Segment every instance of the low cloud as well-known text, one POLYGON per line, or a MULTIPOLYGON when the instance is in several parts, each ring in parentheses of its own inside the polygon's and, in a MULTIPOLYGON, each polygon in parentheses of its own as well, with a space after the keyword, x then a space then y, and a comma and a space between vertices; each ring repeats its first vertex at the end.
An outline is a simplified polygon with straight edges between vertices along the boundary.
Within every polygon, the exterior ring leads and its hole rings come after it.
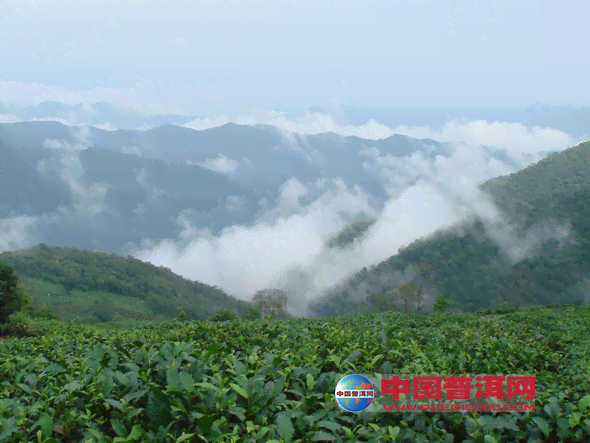
POLYGON ((125 154, 131 154, 135 155, 140 156, 142 155, 142 151, 139 147, 135 146, 122 146, 121 152, 125 154))
POLYGON ((198 118, 188 123, 184 124, 179 124, 178 126, 186 127, 187 128, 197 130, 203 130, 220 126, 227 124, 231 121, 226 115, 221 115, 215 118, 198 118))
POLYGON ((269 282, 273 276, 286 270, 294 263, 305 262, 322 248, 325 236, 339 229, 349 220, 345 217, 360 212, 372 212, 367 196, 360 187, 349 188, 341 185, 327 192, 319 199, 304 207, 297 208, 293 197, 300 194, 304 185, 292 181, 282 188, 275 210, 289 215, 266 218, 262 217, 252 226, 233 226, 225 228, 219 236, 203 236, 203 232, 190 224, 186 217, 180 217, 178 221, 182 228, 184 238, 189 234, 199 235, 180 251, 175 240, 169 239, 157 243, 149 242, 132 251, 132 255, 143 260, 168 266, 186 277, 217 285, 242 298, 246 298, 269 282))
POLYGON ((67 141, 63 140, 53 139, 45 139, 43 143, 42 142, 42 147, 49 149, 61 149, 69 151, 81 151, 86 149, 90 146, 89 137, 89 130, 88 126, 81 126, 76 130, 72 130, 72 134, 79 143, 71 143, 67 141))
POLYGON ((101 124, 97 124, 91 125, 98 129, 101 129, 107 131, 115 131, 119 128, 117 128, 113 125, 112 124, 107 122, 108 123, 101 124))
POLYGON ((440 142, 457 141, 462 141, 472 146, 487 146, 506 150, 507 155, 513 158, 519 158, 524 154, 537 154, 542 151, 557 150, 563 150, 577 141, 564 132, 549 128, 542 128, 538 127, 528 128, 520 123, 490 122, 478 120, 467 123, 455 121, 448 122, 442 127, 436 131, 427 126, 410 128, 401 126, 396 129, 396 133, 416 138, 429 138, 440 142))
POLYGON ((0 221, 0 252, 34 246, 37 242, 37 238, 32 237, 30 233, 30 229, 38 219, 34 217, 22 215, 1 220, 0 221))
POLYGON ((0 114, 0 123, 13 123, 26 122, 47 121, 58 122, 66 126, 70 126, 71 127, 80 124, 74 120, 64 118, 55 116, 39 117, 27 119, 21 119, 11 114, 0 114))
POLYGON ((59 151, 47 159, 40 160, 36 166, 37 171, 42 175, 48 178, 55 178, 63 181, 70 188, 72 204, 59 206, 54 211, 45 213, 34 217, 25 215, 15 216, 0 220, 0 252, 6 250, 13 250, 32 246, 41 242, 46 242, 48 237, 48 231, 61 230, 75 232, 82 226, 86 229, 97 231, 102 229, 100 214, 108 213, 109 209, 106 204, 105 197, 110 185, 105 182, 85 183, 83 179, 84 169, 79 157, 79 150, 59 151))
POLYGON ((57 175, 70 188, 72 197, 77 207, 94 214, 105 210, 104 197, 110 185, 103 182, 97 182, 89 185, 83 182, 84 168, 81 162, 77 150, 73 150, 68 152, 62 152, 52 156, 48 159, 40 160, 37 165, 37 170, 42 174, 50 174, 57 175))
POLYGON ((135 218, 138 219, 144 218, 151 211, 163 209, 161 202, 162 197, 167 196, 164 190, 155 186, 151 182, 152 178, 146 169, 142 168, 137 174, 135 181, 142 189, 148 191, 142 202, 138 203, 133 212, 135 218))
POLYGON ((139 145, 123 146, 121 146, 121 152, 125 154, 130 154, 135 155, 140 157, 143 156, 146 151, 150 151, 154 149, 154 146, 150 143, 140 142, 139 145))
POLYGON ((46 139, 42 144, 43 147, 49 149, 58 149, 73 150, 77 151, 86 149, 85 145, 79 144, 72 144, 62 140, 51 139, 46 139))
POLYGON ((16 123, 22 120, 19 119, 19 118, 14 115, 10 114, 0 114, 0 123, 16 123))
POLYGON ((270 111, 254 108, 249 114, 231 118, 224 114, 215 118, 197 119, 181 126, 197 130, 201 130, 224 125, 229 122, 252 125, 257 124, 268 124, 290 132, 311 135, 330 132, 345 136, 354 136, 371 140, 383 139, 396 134, 422 139, 428 138, 440 142, 462 142, 471 146, 487 146, 505 150, 511 156, 520 158, 524 154, 532 154, 545 151, 560 150, 586 139, 584 138, 576 139, 557 129, 536 127, 530 128, 519 123, 491 122, 480 120, 465 123, 458 120, 449 121, 437 129, 428 126, 410 127, 403 125, 396 127, 389 127, 372 119, 361 125, 339 125, 331 115, 317 112, 308 113, 296 119, 289 119, 284 112, 270 111))
POLYGON ((187 164, 192 165, 198 165, 210 170, 216 172, 223 174, 228 174, 235 171, 239 167, 239 162, 233 159, 227 157, 221 154, 219 154, 217 158, 212 159, 208 159, 201 163, 189 160, 186 161, 187 164))
POLYGON ((196 236, 192 241, 179 243, 174 238, 142 245, 132 253, 138 258, 169 267, 181 275, 216 285, 241 298, 246 298, 256 290, 270 285, 290 290, 295 293, 289 303, 293 313, 304 316, 308 301, 356 270, 379 262, 397 253, 400 248, 439 229, 452 226, 473 213, 489 221, 490 236, 503 248, 504 253, 515 262, 534 252, 535 246, 549 236, 561 236, 568 226, 539 225, 523 240, 497 228, 508 225, 507 219, 477 187, 487 179, 514 172, 542 157, 541 151, 551 147, 561 151, 572 143, 566 134, 551 130, 526 131, 519 125, 476 124, 458 125, 453 133, 449 130, 439 132, 440 138, 462 135, 466 142, 454 144, 447 156, 430 157, 428 148, 403 158, 384 155, 376 148, 365 148, 365 167, 382 180, 390 196, 379 211, 368 203, 371 197, 360 187, 351 188, 336 180, 320 198, 308 205, 300 205, 300 198, 309 191, 309 186, 292 177, 282 186, 280 198, 271 205, 266 201, 261 201, 261 207, 267 209, 253 226, 234 226, 224 229, 219 236, 206 235, 197 229, 185 226, 184 231, 196 236), (345 225, 353 214, 378 218, 361 241, 344 250, 323 248, 325 237, 345 225), (510 154, 505 161, 491 156, 489 147, 498 144, 510 154), (507 129, 498 135, 488 130, 495 127, 507 129))

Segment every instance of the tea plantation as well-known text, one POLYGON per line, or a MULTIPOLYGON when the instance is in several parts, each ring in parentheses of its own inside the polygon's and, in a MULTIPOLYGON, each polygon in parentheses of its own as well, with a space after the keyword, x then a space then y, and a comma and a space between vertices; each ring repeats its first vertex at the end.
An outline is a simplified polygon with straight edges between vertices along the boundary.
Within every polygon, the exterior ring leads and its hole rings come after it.
POLYGON ((34 337, 0 339, 0 442, 320 442, 588 442, 590 438, 590 307, 557 306, 528 308, 505 314, 450 314, 410 316, 395 313, 308 319, 212 322, 207 321, 147 323, 116 327, 71 324, 50 320, 36 320, 28 326, 34 337), (441 412, 343 413, 335 410, 334 390, 339 373, 359 373, 456 375, 479 374, 523 374, 536 376, 536 410, 524 412, 441 412))

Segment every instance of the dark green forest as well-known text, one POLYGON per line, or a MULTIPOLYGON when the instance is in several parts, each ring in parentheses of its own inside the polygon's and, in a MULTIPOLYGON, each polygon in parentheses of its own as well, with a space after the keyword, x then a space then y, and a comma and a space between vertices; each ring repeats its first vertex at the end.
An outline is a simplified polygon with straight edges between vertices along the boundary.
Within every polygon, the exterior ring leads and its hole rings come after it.
POLYGON ((316 315, 337 315, 349 312, 383 309, 366 301, 366 296, 378 292, 395 294, 396 286, 385 282, 387 278, 412 266, 427 266, 430 271, 428 277, 434 284, 434 293, 449 300, 455 309, 469 312, 497 307, 504 303, 510 303, 517 306, 571 303, 578 305, 589 301, 590 295, 584 279, 590 276, 590 142, 586 142, 549 157, 516 173, 485 182, 480 187, 506 215, 507 221, 515 226, 516 233, 521 239, 532 228, 545 221, 552 224, 567 223, 571 226, 571 235, 563 241, 549 239, 537 245, 533 255, 513 264, 504 256, 497 242, 487 236, 484 221, 475 216, 463 222, 461 229, 447 229, 415 241, 388 259, 370 268, 364 268, 347 281, 322 296, 312 304, 311 312, 316 315))
POLYGON ((214 315, 217 308, 231 310, 238 314, 242 313, 250 304, 231 297, 218 288, 180 277, 167 268, 146 263, 134 258, 70 248, 52 247, 42 244, 34 247, 0 254, 0 261, 6 261, 13 265, 34 305, 44 305, 66 317, 78 310, 78 319, 87 320, 109 321, 114 319, 149 320, 171 318, 183 311, 190 320, 207 319, 214 315), (94 300, 93 304, 87 305, 89 300, 94 300))

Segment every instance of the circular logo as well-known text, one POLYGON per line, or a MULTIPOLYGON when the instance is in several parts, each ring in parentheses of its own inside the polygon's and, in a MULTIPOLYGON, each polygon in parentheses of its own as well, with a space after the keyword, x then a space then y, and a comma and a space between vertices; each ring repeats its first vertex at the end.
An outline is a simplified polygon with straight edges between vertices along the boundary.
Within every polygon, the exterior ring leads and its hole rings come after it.
POLYGON ((349 412, 361 412, 369 407, 374 397, 374 391, 372 383, 365 376, 354 374, 343 377, 337 384, 335 394, 337 403, 345 410, 349 412))

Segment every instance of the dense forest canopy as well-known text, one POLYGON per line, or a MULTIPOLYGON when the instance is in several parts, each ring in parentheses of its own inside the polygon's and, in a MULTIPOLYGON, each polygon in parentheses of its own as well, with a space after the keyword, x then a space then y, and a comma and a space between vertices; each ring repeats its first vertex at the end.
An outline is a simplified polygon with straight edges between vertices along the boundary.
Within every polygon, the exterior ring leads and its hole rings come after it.
POLYGON ((519 305, 562 303, 582 304, 589 301, 588 279, 590 275, 590 142, 586 142, 549 157, 516 173, 490 180, 479 186, 504 213, 520 239, 532 232, 552 226, 562 226, 570 234, 565 238, 549 238, 541 242, 526 256, 514 264, 498 244, 498 240, 487 235, 490 228, 483 220, 475 216, 465 220, 459 229, 442 230, 429 237, 417 240, 386 260, 368 269, 363 269, 312 303, 310 311, 316 315, 335 315, 353 311, 379 309, 366 298, 373 293, 394 293, 405 271, 418 265, 432 266, 435 290, 431 293, 448 299, 457 309, 469 311, 496 307, 507 302, 519 305))

